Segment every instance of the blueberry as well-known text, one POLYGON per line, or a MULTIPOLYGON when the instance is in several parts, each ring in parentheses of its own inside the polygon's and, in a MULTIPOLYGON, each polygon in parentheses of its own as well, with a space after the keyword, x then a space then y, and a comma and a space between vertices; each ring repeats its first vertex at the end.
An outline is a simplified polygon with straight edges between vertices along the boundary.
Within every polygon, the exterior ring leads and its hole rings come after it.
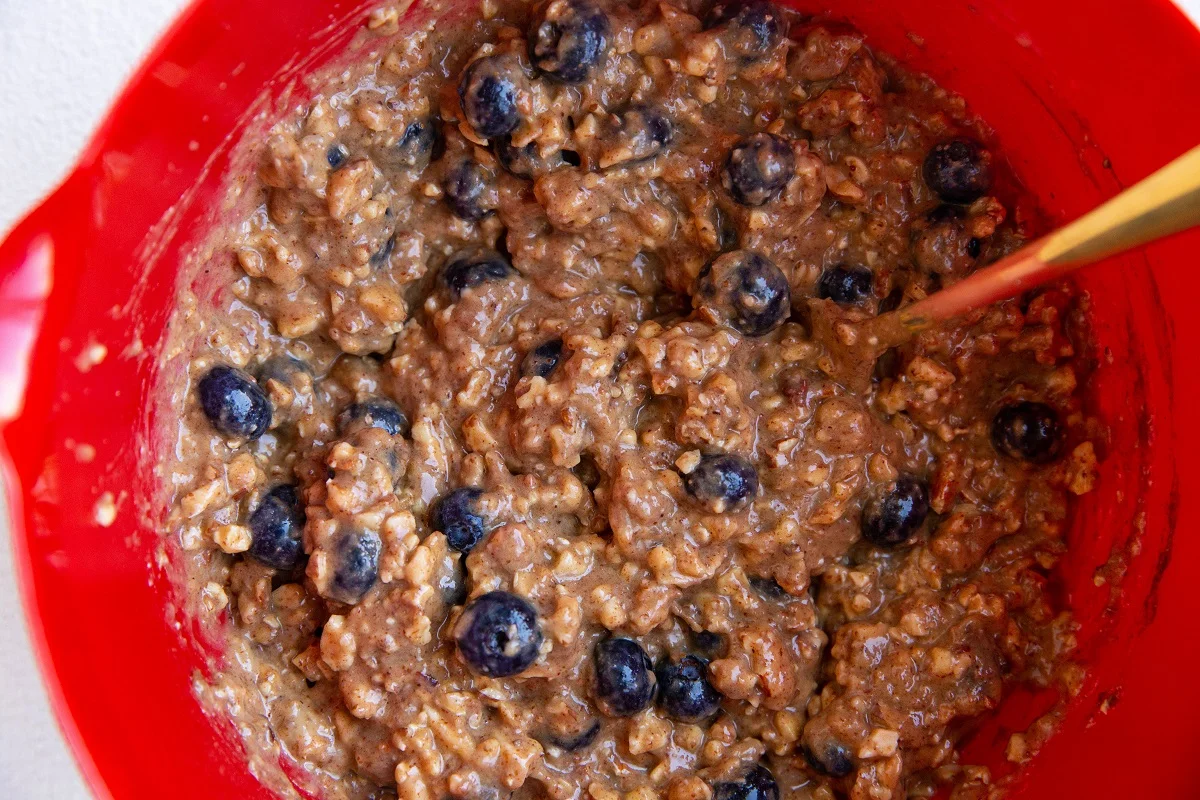
POLYGON ((829 299, 840 305, 855 305, 872 296, 873 292, 874 276, 871 270, 865 267, 836 266, 825 270, 819 279, 816 287, 818 297, 829 299))
POLYGON ((336 542, 331 552, 332 578, 325 594, 331 599, 348 604, 356 604, 375 585, 378 575, 381 541, 375 531, 346 531, 336 542))
POLYGON ((698 465, 684 479, 685 487, 690 494, 712 511, 719 513, 735 509, 753 498, 758 489, 758 479, 755 467, 743 458, 730 454, 703 455, 698 465))
POLYGON ((498 160, 507 171, 520 177, 533 178, 546 174, 567 164, 563 151, 557 151, 548 156, 543 156, 536 142, 531 142, 521 147, 513 145, 509 136, 495 140, 495 151, 498 160))
POLYGON ((674 139, 674 126, 669 117, 660 110, 652 107, 638 105, 626 109, 615 117, 615 126, 605 134, 612 139, 614 146, 611 150, 621 156, 612 163, 644 160, 654 157, 666 149, 674 139))
POLYGON ((547 0, 536 13, 529 37, 531 59, 537 69, 549 76, 565 83, 582 83, 593 67, 597 66, 607 55, 610 23, 604 11, 586 0, 547 0))
POLYGON ((470 251, 456 255, 443 268, 440 278, 456 300, 467 290, 478 286, 488 281, 506 279, 512 272, 512 268, 503 256, 493 251, 470 251))
POLYGON ((466 121, 482 139, 491 139, 504 136, 513 132, 521 122, 520 97, 527 89, 527 81, 518 62, 510 55, 492 55, 474 61, 465 70, 459 84, 458 92, 466 121))
POLYGON ((508 677, 519 673, 531 666, 538 657, 543 638, 535 608, 525 599, 504 591, 493 591, 479 597, 467 607, 455 627, 455 638, 460 653, 471 669, 480 674, 492 677, 508 677))
POLYGON ((901 476, 880 494, 869 501, 864 509, 861 522, 863 538, 880 547, 891 547, 903 543, 921 527, 929 512, 928 490, 924 483, 910 476, 901 476))
POLYGON ((201 407, 212 425, 218 432, 233 437, 256 439, 268 430, 272 417, 271 404, 262 389, 250 377, 240 370, 224 365, 214 366, 199 382, 197 389, 201 407))
POLYGON ((713 800, 779 800, 779 789, 777 783, 771 773, 760 765, 756 765, 741 781, 717 783, 713 788, 713 800))
POLYGON ((327 149, 326 156, 327 162, 331 169, 336 170, 342 166, 349 156, 349 152, 345 146, 339 143, 335 143, 327 149))
POLYGON ((393 162, 400 167, 421 170, 430 162, 438 143, 439 135, 438 123, 435 118, 430 117, 416 120, 409 124, 394 149, 393 162))
POLYGON ((484 193, 489 187, 491 176, 488 170, 474 160, 462 159, 448 169, 443 182, 443 189, 446 201, 453 213, 460 218, 469 221, 477 221, 490 213, 492 209, 484 207, 484 193))
POLYGON ((838 743, 830 741, 817 748, 805 746, 801 748, 805 759, 812 768, 821 774, 829 777, 840 778, 849 775, 854 769, 854 762, 848 749, 838 743))
POLYGON ((1021 401, 1002 408, 994 418, 991 431, 992 442, 998 451, 1012 458, 1038 463, 1043 463, 1054 459, 1060 449, 1061 433, 1057 414, 1054 409, 1044 403, 1028 401, 1021 401))
POLYGON ((781 192, 794 175, 795 167, 795 157, 791 146, 787 140, 774 134, 758 133, 739 141, 731 150, 726 161, 723 179, 724 184, 736 201, 746 206, 761 206, 773 199, 781 192))
POLYGON ((285 387, 295 388, 301 374, 312 376, 312 370, 305 362, 288 354, 280 354, 268 358, 261 363, 256 372, 257 381, 261 387, 266 388, 270 381, 274 381, 285 387))
POLYGON ((977 141, 964 138, 957 138, 935 145, 926 158, 923 167, 923 176, 928 187, 948 203, 970 203, 986 194, 990 190, 992 182, 990 153, 977 141))
POLYGON ((295 486, 285 484, 274 487, 263 496, 258 506, 250 515, 249 524, 252 540, 248 554, 262 564, 280 570, 290 570, 297 566, 302 554, 301 534, 306 520, 305 511, 295 486))
POLYGON ((709 659, 719 657, 726 651, 726 639, 723 634, 702 630, 694 634, 692 638, 696 649, 709 659))
POLYGON ((669 715, 676 719, 688 722, 700 722, 712 716, 719 709, 721 696, 708 680, 706 662, 690 654, 676 664, 665 664, 656 671, 659 688, 659 701, 669 715))
POLYGON ((760 577, 757 576, 749 578, 750 586, 762 596, 767 599, 777 600, 785 598, 788 594, 784 588, 773 577, 760 577))
POLYGON ((564 345, 561 338, 556 338, 545 342, 535 348, 526 355, 522 362, 521 371, 524 376, 536 376, 548 379, 554 372, 562 358, 564 345))
POLYGON ((383 245, 370 256, 369 262, 372 266, 377 267, 387 263, 389 261, 396 244, 396 236, 394 233, 384 241, 383 245))
POLYGON ((444 534, 451 549, 468 554, 485 536, 485 522, 478 508, 478 502, 484 493, 476 487, 461 487, 446 494, 435 506, 430 518, 430 527, 444 534))
POLYGON ((791 312, 790 286, 784 273, 769 259, 754 251, 741 250, 721 255, 702 270, 698 278, 695 303, 707 305, 727 319, 732 326, 742 333, 751 336, 761 336, 782 325, 791 312))
POLYGON ((557 747, 568 752, 577 752, 590 746, 595 740, 601 729, 601 723, 597 720, 573 736, 548 736, 550 743, 557 747))
POLYGON ((637 642, 626 638, 611 638, 597 643, 594 653, 596 676, 596 694, 606 713, 615 716, 631 716, 649 707, 653 701, 656 689, 656 681, 649 657, 637 642))
POLYGON ((744 2, 733 1, 716 3, 706 18, 706 28, 724 27, 731 35, 727 46, 743 64, 749 64, 759 60, 775 49, 782 40, 783 21, 779 9, 770 3, 759 0, 744 2))
POLYGON ((350 404, 338 415, 338 428, 340 435, 345 436, 357 430, 368 428, 379 428, 393 435, 407 435, 410 427, 407 417, 393 401, 382 398, 372 398, 367 400, 350 404))

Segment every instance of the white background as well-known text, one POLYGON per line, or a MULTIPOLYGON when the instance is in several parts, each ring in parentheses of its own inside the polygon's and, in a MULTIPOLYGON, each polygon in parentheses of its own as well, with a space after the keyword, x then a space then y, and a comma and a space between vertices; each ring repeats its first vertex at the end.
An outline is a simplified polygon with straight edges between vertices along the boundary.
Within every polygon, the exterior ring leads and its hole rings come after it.
MULTIPOLYGON (((20 213, 49 191, 64 173, 130 70, 185 1, 173 0, 0 0, 0 197, 0 232, 8 229, 20 213)), ((0 506, 0 672, 5 684, 0 690, 0 799, 79 800, 88 796, 50 716, 29 647, 15 588, 4 511, 0 506)), ((1180 4, 1195 18, 1200 18, 1200 0, 1180 0, 1180 4)), ((273 0, 286 10, 286 0, 273 0)))

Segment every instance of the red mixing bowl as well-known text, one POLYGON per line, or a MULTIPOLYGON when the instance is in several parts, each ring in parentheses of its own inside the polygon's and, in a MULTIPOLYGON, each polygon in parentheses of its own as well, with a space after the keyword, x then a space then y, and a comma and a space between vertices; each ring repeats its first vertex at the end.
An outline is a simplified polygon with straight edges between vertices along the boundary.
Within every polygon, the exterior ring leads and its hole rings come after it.
MULTIPOLYGON (((0 244, 0 460, 9 497, 18 570, 34 642, 54 709, 88 782, 99 797, 199 800, 270 797, 250 776, 227 724, 203 716, 189 685, 202 661, 189 623, 176 613, 154 552, 164 511, 153 475, 157 436, 174 419, 156 414, 148 393, 156 378, 157 353, 176 292, 181 255, 207 223, 227 172, 232 138, 258 112, 279 113, 278 97, 306 94, 299 77, 344 52, 371 5, 358 2, 199 0, 175 24, 136 74, 65 183, 0 244)), ((1198 235, 1191 233, 1089 271, 1078 280, 1092 295, 1094 329, 1103 357, 1089 388, 1090 409, 1108 426, 1099 487, 1076 507, 1068 557, 1056 587, 1081 624, 1080 648, 1091 675, 1058 734, 1022 772, 1022 797, 1199 797, 1200 785, 1188 766, 1199 738, 1200 686, 1194 568, 1200 555, 1200 472, 1188 454, 1200 451, 1191 404, 1198 395, 1192 349, 1200 346, 1198 235)), ((963 94, 995 129, 1003 154, 1052 222, 1070 219, 1196 144, 1200 136, 1200 33, 1166 0, 931 0, 923 2, 796 0, 801 9, 846 19, 866 32, 870 42, 963 94)), ((968 755, 1004 770, 1007 737, 1046 708, 1047 697, 1015 696, 968 744, 968 755)))

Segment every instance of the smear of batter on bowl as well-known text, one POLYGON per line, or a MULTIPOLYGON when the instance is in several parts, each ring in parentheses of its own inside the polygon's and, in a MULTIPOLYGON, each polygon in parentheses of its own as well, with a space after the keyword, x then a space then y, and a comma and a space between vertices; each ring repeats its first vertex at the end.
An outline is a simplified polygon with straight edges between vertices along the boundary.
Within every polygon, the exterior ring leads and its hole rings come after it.
MULTIPOLYGON (((897 800, 949 787, 963 799, 995 789, 988 769, 960 763, 958 743, 1015 688, 1069 684, 1073 623, 1044 588, 1065 547, 1069 495, 1091 489, 1096 461, 1080 409, 1086 302, 1064 286, 981 310, 886 354, 866 393, 850 392, 821 370, 829 355, 810 337, 809 301, 819 297, 860 318, 912 302, 1017 248, 1023 236, 994 188, 1004 178, 1002 160, 962 101, 869 47, 859 32, 758 1, 729 3, 499 2, 465 16, 372 14, 370 58, 317 79, 315 96, 246 147, 257 169, 231 177, 241 216, 211 234, 202 261, 218 283, 213 297, 185 294, 174 326, 189 380, 171 388, 183 421, 173 463, 171 532, 191 610, 224 649, 196 685, 209 704, 235 720, 257 774, 282 793, 358 799, 897 800)), ((1052 714, 1008 750, 1023 761, 1052 727, 1052 714)))

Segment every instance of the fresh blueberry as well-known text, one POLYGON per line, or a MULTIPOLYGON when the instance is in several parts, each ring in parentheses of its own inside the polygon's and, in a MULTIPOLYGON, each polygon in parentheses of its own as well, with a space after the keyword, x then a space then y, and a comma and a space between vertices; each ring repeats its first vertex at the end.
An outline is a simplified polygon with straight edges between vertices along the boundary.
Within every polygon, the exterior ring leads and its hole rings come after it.
POLYGON ((378 575, 381 541, 375 531, 347 531, 338 539, 331 552, 332 577, 326 593, 329 598, 347 604, 356 604, 375 585, 378 575))
POLYGON ((666 149, 674 139, 674 126, 669 117, 660 110, 648 106, 638 105, 626 109, 615 117, 615 126, 606 134, 614 143, 613 151, 621 154, 620 161, 637 161, 652 158, 666 149))
POLYGON ((552 735, 548 737, 551 744, 567 752, 577 752, 590 746, 595 740, 601 729, 601 723, 597 720, 573 736, 562 736, 552 735))
POLYGON ((754 497, 758 489, 758 477, 755 467, 743 458, 732 454, 704 455, 697 466, 684 477, 686 490, 710 510, 719 513, 735 509, 754 497))
POLYGON ((757 133, 738 142, 731 150, 726 161, 723 179, 724 184, 736 201, 747 206, 762 206, 779 195, 794 175, 795 167, 795 156, 789 142, 783 137, 768 133, 757 133))
POLYGON ((527 81, 517 60, 509 55, 492 55, 474 61, 465 70, 459 84, 458 92, 466 120, 480 138, 489 139, 505 136, 513 132, 521 122, 520 97, 527 89, 527 81))
POLYGON ((201 407, 212 425, 217 431, 228 436, 251 439, 257 439, 267 430, 271 422, 273 409, 265 393, 250 377, 240 370, 224 365, 214 366, 199 382, 197 389, 201 407))
POLYGON ((262 564, 280 570, 290 570, 297 566, 302 554, 301 534, 306 520, 304 507, 300 502, 297 489, 294 485, 283 484, 274 487, 263 496, 258 506, 250 515, 249 524, 252 540, 248 554, 262 564))
POLYGON ((345 146, 339 143, 335 143, 327 149, 326 156, 327 162, 332 170, 336 170, 342 166, 349 156, 349 152, 345 146))
POLYGON ((444 534, 451 549, 464 553, 470 552, 485 536, 485 522, 478 508, 478 502, 484 493, 476 487, 461 487, 446 494, 435 506, 430 518, 431 528, 444 534))
POLYGON ((407 417, 393 401, 382 398, 373 398, 350 404, 338 415, 338 432, 343 436, 365 428, 379 428, 393 435, 407 435, 410 427, 407 417))
POLYGON ((840 305, 855 305, 872 296, 873 292, 874 275, 868 267, 843 266, 831 267, 823 272, 817 283, 817 297, 829 299, 840 305))
POLYGON ((774 50, 782 40, 783 21, 779 9, 765 0, 751 0, 747 2, 732 1, 716 3, 706 18, 707 28, 724 27, 730 34, 729 48, 745 65, 759 60, 774 50))
POLYGON ((998 451, 1012 458, 1038 463, 1050 461, 1057 455, 1061 441, 1061 433, 1057 414, 1054 409, 1044 403, 1028 401, 1021 401, 1002 408, 995 416, 991 431, 992 442, 998 451))
POLYGON ((521 371, 524 376, 536 376, 547 379, 551 376, 557 367, 563 355, 564 344, 561 338, 555 338, 545 342, 535 348, 526 355, 522 362, 521 371))
POLYGON ((529 38, 531 59, 538 70, 562 82, 576 84, 584 81, 593 67, 597 66, 607 55, 610 23, 604 11, 586 0, 547 0, 536 12, 529 38))
POLYGON ((610 638, 600 642, 595 646, 596 694, 605 711, 614 716, 631 716, 649 707, 653 701, 656 689, 656 681, 649 656, 637 642, 626 638, 610 638))
POLYGON ((521 147, 513 145, 509 136, 495 140, 495 150, 498 161, 509 172, 522 178, 533 178, 546 174, 567 164, 564 151, 557 151, 548 156, 543 156, 536 142, 531 142, 521 147))
POLYGON ((398 167, 420 170, 427 166, 431 159, 438 143, 439 131, 436 119, 430 117, 416 120, 409 124, 394 149, 393 160, 398 167))
POLYGON ((396 242, 396 235, 393 234, 383 241, 385 242, 375 252, 370 255, 369 262, 374 267, 378 267, 388 262, 394 250, 396 242))
POLYGON ((771 773, 760 765, 756 765, 741 781, 717 783, 713 788, 713 800, 779 800, 780 795, 778 785, 771 773))
POLYGON ((892 547, 903 543, 921 527, 929 512, 928 490, 924 483, 910 476, 901 476, 880 494, 869 501, 864 509, 861 522, 863 538, 880 547, 892 547))
POLYGON ((719 657, 726 651, 726 637, 722 634, 703 630, 695 633, 692 638, 696 649, 703 655, 710 659, 719 657))
POLYGON ((947 203, 970 203, 986 194, 992 187, 991 154, 978 142, 971 139, 957 138, 935 145, 926 158, 923 167, 923 175, 927 186, 947 203))
POLYGON ((790 286, 785 275, 772 261, 757 252, 740 250, 721 255, 702 270, 698 278, 695 304, 709 306, 728 319, 729 323, 741 333, 751 336, 762 336, 783 324, 791 310, 790 286))
POLYGON ((699 722, 712 716, 720 707, 721 696, 708 680, 706 662, 690 654, 676 664, 665 664, 656 671, 659 688, 659 702, 673 718, 687 722, 699 722))
POLYGON ((479 597, 466 608, 455 628, 455 638, 460 653, 471 669, 480 674, 492 677, 508 677, 519 673, 531 666, 538 657, 543 638, 536 611, 527 600, 505 591, 493 591, 479 597))
POLYGON ((256 372, 257 380, 260 386, 266 388, 270 381, 274 381, 285 387, 295 388, 301 374, 312 377, 312 370, 305 362, 288 354, 280 354, 268 358, 261 363, 256 372))
POLYGON ((755 576, 749 578, 750 586, 763 597, 767 599, 777 600, 785 598, 788 594, 784 588, 773 577, 763 577, 755 576))
POLYGON ((830 741, 817 748, 805 746, 801 748, 805 759, 812 768, 821 774, 829 777, 840 778, 849 775, 854 769, 854 762, 848 749, 838 743, 830 741))
POLYGON ((491 175, 484 167, 474 160, 462 159, 449 168, 444 178, 443 189, 446 201, 453 213, 460 218, 469 221, 477 221, 490 213, 492 209, 484 207, 484 193, 489 187, 491 175))
POLYGON ((498 253, 491 251, 470 251, 456 255, 448 262, 441 272, 441 279, 456 300, 463 292, 489 281, 506 279, 512 272, 512 268, 506 259, 498 253))

